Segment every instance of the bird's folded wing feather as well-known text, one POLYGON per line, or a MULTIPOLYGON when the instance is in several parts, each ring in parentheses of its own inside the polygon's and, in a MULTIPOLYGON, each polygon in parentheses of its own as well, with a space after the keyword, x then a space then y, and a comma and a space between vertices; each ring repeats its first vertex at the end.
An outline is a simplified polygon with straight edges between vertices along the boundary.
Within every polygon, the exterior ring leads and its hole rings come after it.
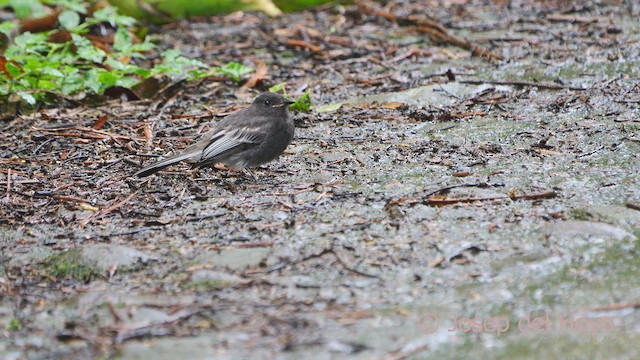
POLYGON ((244 127, 237 129, 224 129, 215 134, 212 140, 202 151, 201 161, 214 158, 237 147, 252 144, 258 143, 263 139, 264 129, 261 127, 244 127))

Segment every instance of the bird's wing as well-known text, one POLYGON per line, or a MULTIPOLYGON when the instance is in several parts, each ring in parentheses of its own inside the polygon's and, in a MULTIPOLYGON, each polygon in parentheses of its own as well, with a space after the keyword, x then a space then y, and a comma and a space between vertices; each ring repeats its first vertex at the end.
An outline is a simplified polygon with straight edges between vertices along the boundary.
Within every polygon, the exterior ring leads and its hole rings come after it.
POLYGON ((212 138, 204 148, 199 162, 205 162, 220 156, 225 153, 232 151, 237 148, 240 149, 250 144, 255 144, 261 142, 264 137, 265 129, 262 127, 243 127, 234 129, 232 128, 223 129, 213 135, 212 138))

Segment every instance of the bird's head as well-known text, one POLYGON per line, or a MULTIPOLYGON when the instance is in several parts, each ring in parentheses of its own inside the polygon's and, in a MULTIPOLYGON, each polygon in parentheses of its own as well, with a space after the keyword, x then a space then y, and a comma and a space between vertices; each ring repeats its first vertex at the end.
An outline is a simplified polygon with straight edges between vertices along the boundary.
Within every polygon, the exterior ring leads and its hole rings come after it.
POLYGON ((294 101, 289 100, 278 94, 269 92, 266 92, 259 95, 254 101, 252 105, 255 106, 270 109, 286 109, 287 106, 294 103, 294 101))

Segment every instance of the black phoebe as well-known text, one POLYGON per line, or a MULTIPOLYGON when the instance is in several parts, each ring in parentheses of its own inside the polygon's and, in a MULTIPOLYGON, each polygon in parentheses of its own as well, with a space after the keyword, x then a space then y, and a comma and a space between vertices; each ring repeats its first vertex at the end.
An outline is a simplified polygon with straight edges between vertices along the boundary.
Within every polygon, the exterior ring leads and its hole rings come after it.
POLYGON ((271 161, 278 157, 291 142, 294 134, 294 122, 286 107, 294 102, 289 100, 278 94, 266 92, 259 95, 249 107, 237 111, 229 115, 222 120, 212 129, 205 133, 199 141, 185 149, 181 152, 141 169, 133 175, 140 177, 148 176, 168 166, 183 160, 200 167, 221 163, 225 164, 236 170, 244 169, 255 179, 248 167, 254 167, 271 161))

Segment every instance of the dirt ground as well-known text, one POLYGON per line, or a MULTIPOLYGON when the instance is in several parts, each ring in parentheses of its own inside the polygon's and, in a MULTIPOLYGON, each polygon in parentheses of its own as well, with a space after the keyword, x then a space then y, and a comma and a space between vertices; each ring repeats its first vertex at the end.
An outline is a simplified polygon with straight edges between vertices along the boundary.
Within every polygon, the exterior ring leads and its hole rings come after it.
POLYGON ((640 359, 640 178, 640 6, 634 0, 601 2, 399 1, 380 9, 399 17, 393 21, 356 5, 330 6, 275 18, 247 13, 176 23, 154 29, 162 43, 213 65, 236 61, 268 71, 253 90, 217 78, 185 85, 158 101, 110 102, 101 106, 43 110, 0 123, 0 358, 7 359, 246 359, 565 358, 640 359), (293 145, 278 160, 256 170, 258 182, 222 167, 195 171, 181 163, 145 180, 130 177, 141 165, 187 146, 224 114, 246 105, 259 91, 283 81, 290 97, 310 89, 314 111, 295 114, 297 128, 293 145), (484 54, 430 38, 420 24, 429 16, 441 22, 449 33, 477 44, 484 54), (106 115, 108 119, 100 131, 91 126, 106 115))

